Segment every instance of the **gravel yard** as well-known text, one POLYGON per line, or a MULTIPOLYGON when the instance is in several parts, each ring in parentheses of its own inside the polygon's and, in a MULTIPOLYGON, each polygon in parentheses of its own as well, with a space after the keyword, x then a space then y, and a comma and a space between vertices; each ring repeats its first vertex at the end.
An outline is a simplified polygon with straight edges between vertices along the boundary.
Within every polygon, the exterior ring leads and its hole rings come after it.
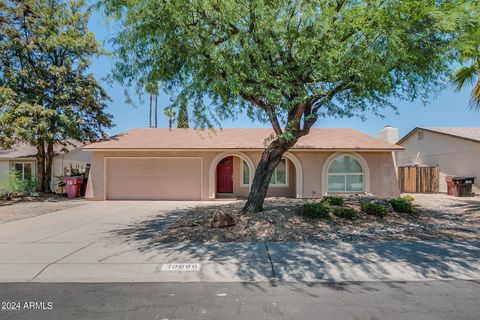
POLYGON ((0 224, 18 220, 30 218, 36 216, 46 214, 84 204, 84 199, 69 200, 68 198, 54 195, 42 195, 39 197, 31 197, 17 198, 9 201, 5 200, 0 200, 0 224))
MULTIPOLYGON (((303 241, 326 240, 362 241, 367 240, 428 240, 439 239, 446 240, 451 239, 459 240, 480 239, 480 197, 470 198, 456 198, 441 194, 414 194, 415 199, 413 203, 418 213, 413 214, 398 213, 391 210, 385 218, 359 213, 355 220, 346 220, 332 215, 331 219, 315 219, 306 217, 299 212, 305 200, 280 198, 266 199, 264 212, 255 214, 238 214, 245 201, 239 201, 226 205, 215 204, 195 208, 177 220, 169 229, 164 231, 157 237, 156 242, 181 242, 185 241, 214 242, 271 241, 303 241), (226 228, 210 228, 210 219, 216 210, 233 213, 237 222, 235 226, 226 228)), ((350 197, 345 200, 345 206, 353 208, 359 212, 359 203, 364 198, 350 197)))

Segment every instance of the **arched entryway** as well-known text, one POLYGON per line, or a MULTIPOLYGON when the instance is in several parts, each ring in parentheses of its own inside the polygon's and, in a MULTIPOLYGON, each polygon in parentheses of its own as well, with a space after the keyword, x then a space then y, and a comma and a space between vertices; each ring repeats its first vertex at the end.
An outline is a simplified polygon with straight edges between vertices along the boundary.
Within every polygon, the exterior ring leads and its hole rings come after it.
POLYGON ((213 160, 210 166, 209 171, 209 198, 214 200, 217 196, 217 193, 232 193, 227 191, 231 188, 233 192, 233 186, 231 187, 232 176, 231 176, 233 168, 234 157, 237 157, 242 160, 247 164, 248 168, 249 175, 252 177, 255 171, 255 167, 253 162, 249 156, 242 152, 238 151, 232 152, 224 152, 216 156, 213 160), (229 162, 233 166, 229 169, 229 162), (230 173, 230 179, 228 176, 230 173))
MULTIPOLYGON (((232 157, 235 164, 236 158, 240 158, 240 174, 243 174, 246 166, 248 170, 248 176, 253 179, 255 168, 254 163, 248 155, 239 151, 233 151, 231 152, 224 152, 216 156, 211 163, 209 171, 209 198, 214 200, 217 196, 217 188, 218 182, 217 169, 220 162, 229 157, 232 157)), ((293 164, 294 176, 292 174, 294 181, 290 181, 294 190, 292 196, 299 198, 303 198, 303 171, 302 166, 298 158, 293 154, 287 151, 284 156, 289 162, 293 164)), ((244 184, 244 180, 240 178, 240 186, 246 190, 246 188, 250 188, 251 184, 244 184)), ((222 190, 224 190, 222 186, 222 190)))

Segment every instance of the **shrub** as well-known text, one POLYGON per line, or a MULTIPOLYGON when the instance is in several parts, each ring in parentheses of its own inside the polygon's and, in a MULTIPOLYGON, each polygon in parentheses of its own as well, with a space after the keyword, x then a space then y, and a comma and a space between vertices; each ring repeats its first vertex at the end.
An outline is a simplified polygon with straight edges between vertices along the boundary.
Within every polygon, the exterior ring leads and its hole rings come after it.
POLYGON ((25 195, 35 190, 35 181, 32 179, 22 179, 18 172, 12 169, 9 173, 8 178, 5 184, 5 194, 7 198, 15 196, 20 196, 25 195))
POLYGON ((330 217, 330 211, 331 209, 328 203, 322 202, 308 202, 303 205, 302 212, 305 215, 312 218, 329 219, 330 217))
POLYGON ((415 213, 415 210, 412 204, 412 202, 403 198, 395 198, 388 201, 396 212, 404 213, 408 213, 410 214, 415 213))
POLYGON ((415 197, 411 195, 406 195, 401 198, 405 200, 406 200, 410 202, 411 202, 415 201, 415 197))
POLYGON ((340 218, 352 220, 356 218, 356 211, 352 208, 347 208, 337 207, 333 209, 333 214, 340 218))
POLYGON ((367 214, 376 216, 383 217, 387 215, 387 210, 384 206, 374 203, 365 202, 361 203, 361 211, 367 214))
POLYGON ((327 203, 331 205, 337 206, 341 206, 344 204, 344 200, 342 197, 334 196, 327 196, 323 198, 322 201, 327 203))

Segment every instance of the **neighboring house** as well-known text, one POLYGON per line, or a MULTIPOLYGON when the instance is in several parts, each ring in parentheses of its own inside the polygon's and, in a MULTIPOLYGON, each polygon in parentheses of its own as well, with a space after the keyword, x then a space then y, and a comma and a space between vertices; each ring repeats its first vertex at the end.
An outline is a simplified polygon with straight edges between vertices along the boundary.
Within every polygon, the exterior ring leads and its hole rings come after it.
POLYGON ((440 173, 440 192, 446 192, 447 188, 445 178, 448 175, 461 176, 471 176, 476 177, 474 188, 474 192, 480 192, 480 128, 438 128, 416 127, 401 139, 397 143, 406 149, 398 153, 398 165, 428 165, 430 166, 439 165, 440 173))
MULTIPOLYGON (((24 179, 34 179, 37 168, 36 160, 35 156, 37 152, 36 148, 30 145, 22 143, 18 143, 9 150, 0 149, 0 190, 4 189, 7 181, 10 170, 14 169, 19 172, 24 179)), ((55 152, 56 156, 54 158, 52 172, 51 189, 55 191, 56 185, 56 176, 64 176, 71 167, 83 170, 91 161, 92 154, 89 152, 82 151, 83 144, 77 141, 73 141, 66 146, 55 146, 55 152)))
MULTIPOLYGON (((149 129, 132 129, 106 141, 94 143, 82 148, 93 153, 93 157, 86 197, 95 200, 208 200, 223 197, 247 197, 256 167, 273 131, 269 129, 221 129, 207 130, 185 129, 149 129)), ((280 196, 296 198, 316 198, 326 194, 356 194, 371 193, 381 197, 397 197, 399 192, 393 153, 403 148, 350 129, 311 129, 308 135, 299 139, 295 146, 287 152, 273 174, 267 196, 280 196)))

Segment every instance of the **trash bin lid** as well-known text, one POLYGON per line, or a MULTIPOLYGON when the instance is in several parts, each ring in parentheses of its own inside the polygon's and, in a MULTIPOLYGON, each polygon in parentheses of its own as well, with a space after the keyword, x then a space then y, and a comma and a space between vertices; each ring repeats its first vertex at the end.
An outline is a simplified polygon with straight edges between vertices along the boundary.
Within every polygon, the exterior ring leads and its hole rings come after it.
POLYGON ((456 176, 452 178, 452 180, 457 181, 473 180, 477 177, 466 177, 456 176))

